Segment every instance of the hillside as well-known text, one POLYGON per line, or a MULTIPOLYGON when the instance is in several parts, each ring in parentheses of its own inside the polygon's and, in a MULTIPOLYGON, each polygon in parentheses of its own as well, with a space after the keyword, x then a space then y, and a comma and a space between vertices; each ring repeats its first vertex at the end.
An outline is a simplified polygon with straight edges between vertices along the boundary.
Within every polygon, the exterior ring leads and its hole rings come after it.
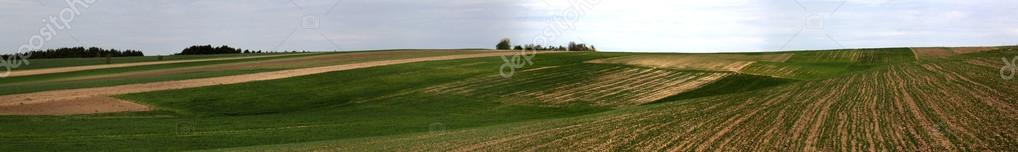
MULTIPOLYGON (((5 134, 0 139, 0 151, 12 151, 41 143, 49 144, 37 150, 115 151, 160 150, 292 151, 556 151, 569 150, 598 151, 716 151, 1008 151, 1018 147, 1018 81, 1002 79, 999 74, 1001 57, 1018 56, 1018 50, 1011 48, 962 52, 948 55, 927 56, 907 48, 766 53, 690 54, 595 53, 589 52, 542 54, 511 78, 500 77, 497 69, 503 63, 499 56, 409 63, 339 71, 271 80, 119 95, 114 97, 153 107, 153 111, 61 116, 0 116, 0 126, 5 134)), ((366 62, 337 59, 327 62, 333 65, 354 64, 366 62)))

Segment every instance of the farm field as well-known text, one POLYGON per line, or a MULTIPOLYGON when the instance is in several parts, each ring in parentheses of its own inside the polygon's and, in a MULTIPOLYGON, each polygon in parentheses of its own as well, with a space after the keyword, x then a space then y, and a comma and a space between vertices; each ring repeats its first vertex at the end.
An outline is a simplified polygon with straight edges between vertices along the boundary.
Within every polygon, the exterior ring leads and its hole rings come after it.
POLYGON ((252 58, 176 63, 143 65, 137 66, 104 68, 91 70, 23 76, 17 76, 0 79, 0 87, 9 87, 20 88, 16 90, 0 90, 0 95, 4 95, 52 90, 86 88, 165 81, 215 77, 304 68, 372 61, 387 59, 400 59, 458 54, 482 53, 477 51, 455 51, 387 51, 340 53, 277 55, 268 57, 252 58))
MULTIPOLYGON (((30 64, 24 65, 12 70, 17 71, 65 67, 82 66, 99 65, 106 64, 106 58, 59 58, 57 59, 32 59, 30 64)), ((267 56, 275 54, 223 54, 219 55, 177 55, 163 56, 163 61, 172 61, 193 60, 208 59, 227 58, 248 57, 267 56)), ((128 63, 151 62, 160 61, 158 56, 145 56, 141 57, 112 57, 110 62, 119 64, 124 63, 128 63)))
POLYGON ((745 67, 758 61, 777 62, 784 62, 794 55, 786 52, 779 54, 775 53, 759 54, 654 54, 636 55, 613 58, 602 59, 589 61, 589 63, 620 64, 632 65, 659 68, 666 68, 684 70, 724 71, 729 71, 736 72, 740 71, 745 67))
POLYGON ((948 57, 967 54, 988 51, 994 50, 994 47, 927 47, 923 48, 911 48, 916 55, 917 59, 932 59, 948 57))
MULTIPOLYGON (((339 65, 306 68, 238 75, 209 78, 145 83, 105 87, 79 89, 61 90, 22 94, 4 96, 0 96, 0 105, 7 106, 0 109, 0 114, 44 114, 52 112, 61 113, 68 113, 64 111, 52 111, 55 109, 35 108, 43 111, 31 111, 20 108, 25 107, 36 107, 40 104, 56 104, 78 102, 93 102, 94 97, 100 97, 139 92, 190 88, 217 85, 240 83, 253 81, 277 79, 332 71, 353 69, 391 64, 461 58, 514 54, 516 52, 500 52, 486 53, 475 51, 461 52, 457 55, 403 59, 404 55, 390 55, 388 60, 364 62, 359 62, 352 64, 343 64, 346 60, 340 60, 339 65)), ((110 98, 98 98, 103 101, 111 101, 115 102, 114 106, 123 106, 138 107, 129 103, 115 100, 106 100, 110 98)), ((389 54, 396 54, 401 52, 377 52, 372 54, 382 56, 389 54)), ((445 52, 435 52, 428 51, 419 53, 424 54, 445 52)), ((344 55, 354 55, 364 56, 369 54, 340 54, 344 55)), ((96 113, 109 110, 96 109, 96 113)), ((304 64, 299 61, 287 64, 304 64)), ((126 109, 131 112, 136 109, 126 109)), ((303 62, 309 59, 302 59, 303 62)))
POLYGON ((951 48, 940 52, 909 48, 859 49, 779 52, 773 53, 675 54, 568 52, 539 54, 509 78, 499 75, 502 57, 516 52, 425 50, 308 54, 264 58, 147 65, 47 74, 0 79, 0 130, 0 151, 432 151, 1012 151, 1018 149, 1018 81, 1000 78, 1001 58, 1018 56, 1018 48, 1002 47, 990 49, 951 48))

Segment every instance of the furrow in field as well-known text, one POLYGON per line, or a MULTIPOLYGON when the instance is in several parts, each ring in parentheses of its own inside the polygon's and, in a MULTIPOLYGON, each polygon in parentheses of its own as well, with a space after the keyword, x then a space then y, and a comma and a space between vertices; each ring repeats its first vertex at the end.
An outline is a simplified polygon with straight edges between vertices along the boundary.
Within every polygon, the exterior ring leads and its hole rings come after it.
POLYGON ((558 105, 577 103, 585 103, 602 106, 640 105, 648 103, 697 88, 724 77, 729 74, 696 72, 685 72, 662 69, 641 68, 610 65, 602 65, 591 64, 578 66, 554 68, 563 70, 534 70, 531 75, 515 77, 509 79, 498 77, 478 77, 431 87, 422 90, 427 93, 448 94, 466 96, 500 98, 514 98, 523 97, 530 98, 531 102, 558 105), (505 89, 507 88, 520 88, 518 89, 505 89))
POLYGON ((892 66, 884 70, 829 80, 810 81, 790 86, 783 86, 748 96, 733 95, 703 98, 682 103, 666 104, 598 117, 578 119, 574 124, 567 127, 554 127, 522 136, 499 137, 501 142, 487 144, 483 147, 506 150, 534 150, 538 151, 576 149, 598 150, 683 151, 726 151, 730 150, 783 151, 789 150, 816 151, 875 151, 888 150, 903 151, 926 150, 986 150, 1018 145, 1017 141, 1006 139, 1015 136, 1015 127, 1009 125, 1018 125, 1018 115, 993 108, 1013 104, 1001 102, 990 104, 984 101, 1003 101, 1014 97, 1009 94, 993 94, 991 89, 1000 92, 1013 92, 1018 90, 1000 85, 981 82, 979 78, 991 76, 975 75, 952 71, 976 66, 960 62, 956 64, 937 64, 937 66, 907 65, 892 66), (982 93, 966 93, 965 89, 983 89, 982 93))

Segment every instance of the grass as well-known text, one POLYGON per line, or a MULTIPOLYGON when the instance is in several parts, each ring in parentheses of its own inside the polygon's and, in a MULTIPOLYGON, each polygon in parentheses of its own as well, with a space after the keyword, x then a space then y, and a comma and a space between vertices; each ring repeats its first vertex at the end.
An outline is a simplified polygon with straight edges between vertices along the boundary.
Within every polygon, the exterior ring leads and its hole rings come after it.
POLYGON ((819 51, 791 52, 795 54, 786 61, 782 62, 758 61, 742 69, 741 72, 749 74, 799 80, 819 80, 832 78, 862 71, 870 70, 871 68, 898 64, 915 63, 914 55, 909 48, 889 48, 885 49, 867 49, 845 50, 819 51))
MULTIPOLYGON (((1013 140, 1018 130, 1018 118, 1013 107, 1018 107, 1014 102, 1018 96, 1001 92, 1017 92, 1016 82, 1001 81, 995 70, 965 63, 963 58, 943 62, 922 64, 909 63, 883 66, 827 79, 801 81, 745 92, 716 95, 614 110, 575 117, 540 120, 489 126, 438 134, 422 133, 235 148, 221 150, 238 151, 296 151, 333 150, 375 151, 410 150, 441 151, 471 151, 474 145, 486 150, 505 151, 557 151, 590 148, 596 145, 598 149, 614 151, 661 151, 665 150, 686 151, 704 150, 763 151, 811 151, 887 150, 904 151, 924 150, 937 151, 1006 151, 1018 147, 1018 140, 1013 140)), ((716 85, 707 86, 703 90, 718 90, 724 87, 722 80, 716 85)), ((991 52, 986 54, 1013 56, 1018 52, 991 52)))
POLYGON ((313 54, 246 59, 195 62, 112 68, 49 74, 6 78, 0 79, 0 87, 17 88, 0 90, 0 95, 4 95, 54 90, 84 88, 109 86, 164 81, 203 78, 265 72, 301 68, 335 65, 373 61, 459 54, 464 52, 425 51, 398 53, 391 53, 384 51, 370 51, 366 52, 355 52, 365 54, 355 54, 354 52, 313 54), (304 57, 315 57, 313 61, 304 57))
MULTIPOLYGON (((123 95, 117 97, 155 106, 157 111, 146 112, 66 116, 0 116, 0 151, 172 151, 195 150, 284 151, 400 151, 415 150, 438 151, 557 151, 596 148, 615 151, 845 151, 860 150, 915 151, 919 150, 1002 151, 1018 148, 1018 117, 1017 102, 1018 82, 1000 80, 997 68, 967 63, 973 59, 999 62, 1001 56, 1010 57, 1018 55, 1016 51, 993 51, 920 62, 899 49, 890 49, 886 52, 867 50, 820 52, 796 52, 787 62, 758 62, 742 73, 735 73, 701 87, 644 105, 611 107, 596 106, 582 101, 561 105, 545 104, 537 98, 528 96, 507 96, 519 91, 539 92, 555 88, 567 83, 599 78, 588 73, 609 68, 641 68, 636 66, 589 64, 585 61, 640 54, 620 53, 572 53, 539 55, 531 65, 517 71, 512 79, 486 79, 466 88, 477 90, 478 94, 453 94, 426 92, 428 88, 479 78, 497 76, 502 60, 496 57, 413 63, 343 71, 275 80, 123 95), (525 71, 544 67, 558 67, 543 70, 525 71)), ((679 71, 689 73, 720 73, 716 71, 679 71)))
POLYGON ((151 65, 101 69, 49 74, 4 78, 0 79, 0 86, 17 89, 8 89, 0 90, 0 95, 4 95, 53 90, 82 88, 108 86, 137 83, 188 79, 220 76, 269 71, 267 69, 251 69, 245 70, 215 71, 196 73, 186 73, 170 75, 164 75, 153 77, 130 77, 101 81, 52 81, 56 80, 80 77, 115 74, 122 73, 168 69, 193 67, 232 63, 255 62, 267 60, 290 58, 310 55, 298 55, 294 56, 287 56, 246 59, 193 62, 151 65))
MULTIPOLYGON (((99 65, 106 64, 106 58, 57 58, 55 59, 33 59, 29 60, 30 64, 21 66, 13 70, 25 70, 51 68, 76 66, 99 65)), ((163 61, 185 60, 218 58, 235 57, 270 55, 273 54, 224 54, 222 55, 181 55, 163 56, 163 61)), ((115 57, 110 60, 115 64, 126 63, 149 62, 156 61, 160 61, 158 56, 145 56, 141 57, 115 57)))
POLYGON ((797 81, 795 80, 743 74, 734 74, 736 75, 731 75, 701 87, 695 90, 683 93, 658 100, 657 103, 682 100, 730 94, 740 93, 758 90, 790 83, 797 81))
POLYGON ((821 51, 814 51, 794 52, 795 55, 785 62, 787 63, 842 63, 853 64, 876 65, 882 65, 900 63, 916 62, 915 61, 914 55, 909 48, 887 48, 883 49, 865 49, 843 50, 821 51))
MULTIPOLYGON (((24 147, 47 141, 48 146, 32 148, 41 151, 58 151, 69 150, 82 151, 105 150, 123 151, 174 150, 191 150, 353 138, 427 132, 429 127, 436 123, 449 130, 453 130, 531 120, 570 117, 604 111, 608 109, 579 104, 553 107, 525 104, 504 104, 489 98, 458 96, 436 96, 413 91, 426 86, 455 81, 471 76, 496 74, 501 62, 500 58, 480 58, 474 59, 417 63, 354 70, 276 80, 188 89, 125 95, 120 97, 159 107, 157 111, 141 113, 107 114, 91 116, 62 116, 40 117, 1 116, 3 135, 0 139, 4 144, 0 146, 0 151, 20 150, 24 147)), ((599 55, 563 54, 540 56, 540 64, 573 63, 592 58, 599 55)))
POLYGON ((879 65, 852 64, 842 63, 792 63, 770 62, 756 62, 746 67, 741 70, 742 73, 764 76, 800 80, 817 80, 831 78, 844 75, 850 73, 866 70, 879 65))

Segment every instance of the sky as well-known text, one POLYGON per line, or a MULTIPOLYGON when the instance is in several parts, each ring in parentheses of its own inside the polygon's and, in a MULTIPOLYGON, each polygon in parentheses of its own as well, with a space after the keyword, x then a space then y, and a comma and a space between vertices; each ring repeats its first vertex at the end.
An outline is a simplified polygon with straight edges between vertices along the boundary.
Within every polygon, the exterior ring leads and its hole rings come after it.
POLYGON ((685 0, 97 0, 70 5, 63 0, 1 0, 0 6, 0 53, 13 53, 26 44, 46 48, 82 46, 141 50, 150 55, 175 53, 188 46, 210 44, 257 50, 288 50, 333 51, 415 48, 493 48, 500 38, 510 38, 517 43, 531 42, 546 45, 563 45, 570 41, 591 44, 604 51, 647 52, 743 52, 915 46, 974 46, 1018 44, 1018 1, 1011 0, 685 0), (45 32, 39 30, 62 24, 60 17, 68 18, 68 28, 45 32), (78 9, 77 13, 62 13, 72 6, 78 9), (32 38, 44 35, 49 39, 31 42, 32 38), (57 17, 58 21, 47 21, 50 16, 57 17))

